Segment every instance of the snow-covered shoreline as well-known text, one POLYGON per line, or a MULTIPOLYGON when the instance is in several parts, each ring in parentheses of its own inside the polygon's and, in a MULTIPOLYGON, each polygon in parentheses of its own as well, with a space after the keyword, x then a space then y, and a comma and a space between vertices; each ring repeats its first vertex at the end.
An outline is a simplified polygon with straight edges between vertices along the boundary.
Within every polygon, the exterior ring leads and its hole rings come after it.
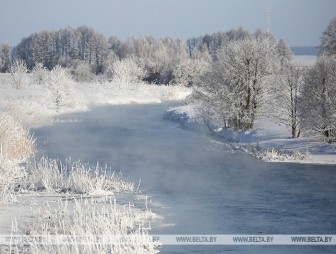
POLYGON ((247 131, 237 131, 230 129, 225 130, 213 124, 211 132, 203 123, 201 118, 198 115, 195 109, 195 105, 189 104, 171 108, 166 113, 165 118, 174 121, 178 122, 185 128, 215 136, 219 143, 224 144, 226 150, 230 152, 235 151, 242 151, 252 155, 262 160, 270 162, 302 163, 313 164, 336 165, 336 145, 321 142, 315 137, 303 137, 294 139, 290 138, 290 131, 289 127, 277 122, 276 119, 265 118, 257 120, 254 129, 247 131))
MULTIPOLYGON (((43 164, 41 168, 31 175, 25 163, 0 158, 0 170, 8 172, 14 171, 23 173, 18 177, 8 180, 8 184, 9 196, 0 207, 1 214, 0 219, 0 235, 23 234, 27 231, 39 234, 57 227, 61 230, 68 230, 70 234, 101 234, 112 228, 114 233, 126 234, 131 231, 135 236, 139 235, 140 246, 123 246, 122 244, 118 247, 101 246, 96 249, 85 251, 103 251, 108 250, 123 253, 135 252, 140 253, 158 253, 157 245, 144 236, 150 229, 147 224, 157 216, 147 208, 147 195, 145 199, 136 194, 137 190, 116 190, 115 187, 124 183, 122 179, 108 182, 109 176, 105 174, 91 174, 90 169, 83 165, 79 171, 74 171, 79 178, 73 182, 58 173, 57 167, 53 169, 49 168, 44 170, 45 165, 54 165, 52 161, 43 164), (108 216, 102 215, 101 220, 107 222, 100 225, 88 224, 92 219, 95 224, 95 218, 101 209, 110 210, 108 216), (84 198, 92 201, 90 213, 77 216, 83 209, 87 211, 87 203, 80 201, 84 198), (87 232, 76 231, 72 225, 79 228, 83 227, 81 220, 89 221, 84 225, 92 228, 87 232), (129 196, 129 201, 117 201, 117 192, 124 193, 129 196), (122 223, 114 225, 114 211, 122 223), (131 199, 135 194, 140 201, 135 206, 131 199), (74 183, 80 181, 84 186, 77 186, 81 189, 76 189, 74 183), (60 224, 64 220, 72 227, 60 224), (103 231, 92 231, 98 227, 103 231), (28 179, 27 176, 32 177, 37 179, 28 179), (70 207, 63 202, 69 202, 70 207), (61 204, 60 208, 55 204, 61 204), (128 209, 124 208, 128 203, 128 209), (24 185, 19 181, 24 181, 24 185)), ((11 116, 19 124, 27 128, 37 128, 57 122, 59 117, 64 114, 86 111, 93 105, 111 104, 115 105, 122 104, 154 104, 164 101, 181 99, 190 94, 190 89, 178 86, 160 86, 144 84, 126 84, 122 85, 114 83, 96 84, 74 84, 74 93, 67 106, 56 109, 50 92, 44 85, 32 84, 27 83, 25 87, 18 89, 12 87, 6 74, 1 74, 0 79, 0 113, 11 116)), ((40 253, 55 253, 64 249, 48 249, 47 245, 40 253)), ((0 252, 8 250, 8 246, 0 245, 0 252)), ((70 250, 72 246, 63 246, 66 250, 70 250)), ((18 253, 23 249, 17 249, 18 253)))

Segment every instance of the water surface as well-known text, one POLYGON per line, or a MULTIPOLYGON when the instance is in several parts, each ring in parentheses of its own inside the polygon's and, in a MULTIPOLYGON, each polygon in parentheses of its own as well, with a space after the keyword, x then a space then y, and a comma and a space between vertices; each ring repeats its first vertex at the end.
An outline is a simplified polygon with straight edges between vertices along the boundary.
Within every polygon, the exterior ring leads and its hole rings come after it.
MULTIPOLYGON (((153 233, 160 234, 336 234, 336 166, 324 166, 261 162, 249 155, 238 153, 230 153, 208 133, 202 133, 186 130, 177 123, 163 119, 163 114, 170 104, 157 104, 155 105, 130 105, 93 107, 91 111, 63 116, 63 120, 75 120, 35 130, 39 151, 54 158, 65 159, 71 156, 73 160, 81 159, 86 162, 107 164, 117 171, 122 171, 124 177, 138 184, 141 178, 140 188, 153 198, 152 209, 164 218, 153 225, 153 233)), ((215 247, 205 246, 171 246, 162 248, 162 253, 317 253, 336 253, 336 247, 298 246, 269 246, 265 247, 219 246, 215 247)))

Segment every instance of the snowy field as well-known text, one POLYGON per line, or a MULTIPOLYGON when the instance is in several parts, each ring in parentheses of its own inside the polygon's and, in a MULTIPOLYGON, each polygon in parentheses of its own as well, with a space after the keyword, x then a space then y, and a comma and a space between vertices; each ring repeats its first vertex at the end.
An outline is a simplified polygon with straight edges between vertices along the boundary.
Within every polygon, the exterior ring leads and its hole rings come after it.
POLYGON ((306 67, 311 66, 316 63, 317 59, 317 56, 311 55, 294 55, 292 58, 292 63, 297 66, 299 66, 306 67))

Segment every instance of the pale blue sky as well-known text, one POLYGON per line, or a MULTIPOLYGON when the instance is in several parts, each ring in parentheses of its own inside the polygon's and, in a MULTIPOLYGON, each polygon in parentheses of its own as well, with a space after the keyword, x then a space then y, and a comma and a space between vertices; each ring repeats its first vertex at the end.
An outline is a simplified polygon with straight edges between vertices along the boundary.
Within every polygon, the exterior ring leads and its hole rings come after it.
POLYGON ((63 28, 67 26, 77 27, 84 24, 91 27, 107 36, 114 35, 122 39, 132 36, 149 35, 156 37, 169 36, 185 39, 189 37, 220 31, 224 31, 241 26, 251 32, 260 28, 265 31, 266 21, 266 11, 269 6, 271 10, 271 31, 278 39, 282 38, 291 46, 307 46, 318 45, 321 34, 329 22, 336 14, 336 0, 0 0, 0 42, 7 42, 13 45, 17 44, 20 40, 34 32, 63 28))

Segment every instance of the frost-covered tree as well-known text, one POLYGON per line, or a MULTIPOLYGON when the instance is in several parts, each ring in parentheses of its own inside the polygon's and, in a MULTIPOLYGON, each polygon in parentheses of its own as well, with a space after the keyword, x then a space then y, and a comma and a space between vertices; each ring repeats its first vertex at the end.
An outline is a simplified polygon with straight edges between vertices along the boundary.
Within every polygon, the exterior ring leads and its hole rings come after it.
POLYGON ((126 43, 125 49, 126 48, 128 49, 123 52, 127 52, 127 58, 132 58, 140 67, 146 71, 145 76, 143 80, 149 83, 164 84, 169 84, 173 77, 173 71, 183 58, 187 58, 187 52, 186 45, 182 41, 170 38, 164 38, 157 40, 151 37, 140 37, 138 38, 130 38, 126 43))
POLYGON ((67 63, 72 63, 75 59, 84 61, 90 64, 96 73, 101 73, 108 51, 108 43, 105 37, 91 28, 85 26, 81 26, 76 29, 70 28, 61 29, 57 31, 44 31, 35 33, 24 39, 13 49, 13 55, 15 59, 23 59, 27 64, 30 71, 37 63, 41 63, 50 70, 57 65, 67 63))
POLYGON ((248 38, 241 41, 237 41, 229 42, 226 46, 221 49, 217 55, 218 60, 214 62, 210 71, 201 77, 199 85, 196 87, 194 95, 202 101, 207 102, 208 107, 212 108, 216 111, 219 118, 222 119, 223 126, 233 127, 237 129, 247 130, 253 128, 254 122, 262 105, 265 101, 269 84, 270 77, 278 71, 280 63, 275 41, 267 38, 248 38))
POLYGON ((19 89, 22 87, 24 83, 25 75, 28 72, 26 63, 22 60, 21 59, 19 60, 15 60, 12 64, 10 68, 10 72, 12 81, 15 88, 19 89))
POLYGON ((180 84, 189 87, 193 86, 201 76, 202 75, 206 72, 209 67, 210 63, 206 61, 199 59, 187 59, 185 60, 180 62, 176 67, 176 68, 173 73, 174 79, 173 77, 172 83, 176 84, 180 84))
POLYGON ((321 54, 326 55, 336 55, 336 17, 331 20, 326 29, 323 33, 321 39, 321 43, 320 47, 321 51, 321 54))
POLYGON ((6 43, 0 43, 0 72, 8 72, 10 67, 11 57, 11 47, 6 43))
POLYGON ((89 63, 83 61, 77 60, 79 61, 74 61, 76 62, 73 67, 72 72, 71 72, 73 77, 75 81, 81 83, 90 82, 93 78, 94 74, 92 71, 92 69, 89 63))
POLYGON ((211 58, 207 51, 202 52, 198 51, 193 51, 191 55, 191 58, 182 59, 176 67, 173 72, 173 79, 171 83, 184 85, 185 86, 190 87, 194 85, 204 73, 206 73, 210 67, 211 63, 211 58))
POLYGON ((308 129, 318 133, 324 135, 328 142, 336 142, 336 64, 336 60, 335 56, 322 56, 317 60, 316 64, 309 69, 306 76, 302 94, 302 103, 301 110, 303 126, 308 129))
POLYGON ((280 39, 278 43, 277 44, 277 50, 280 57, 281 65, 286 67, 287 63, 287 62, 291 60, 293 54, 292 52, 285 41, 281 39, 280 39))
POLYGON ((292 138, 296 138, 300 136, 300 125, 299 112, 300 92, 302 89, 304 81, 304 77, 305 69, 295 66, 288 61, 285 65, 282 66, 282 69, 278 76, 278 83, 275 87, 276 90, 272 97, 272 102, 268 105, 274 105, 274 109, 272 111, 272 115, 275 116, 283 122, 291 127, 291 132, 292 138))
POLYGON ((74 101, 74 97, 73 82, 72 77, 68 70, 58 65, 59 66, 56 66, 50 71, 49 76, 47 80, 47 86, 49 89, 53 97, 54 102, 56 107, 56 111, 59 112, 62 106, 69 106, 73 105, 74 101))
POLYGON ((42 63, 37 63, 33 69, 32 73, 33 77, 33 82, 37 84, 46 84, 49 73, 47 69, 44 67, 42 63))
POLYGON ((117 60, 121 60, 120 59, 114 51, 110 51, 107 56, 106 60, 105 61, 103 72, 107 77, 112 78, 112 73, 109 73, 110 70, 111 72, 111 68, 108 68, 112 66, 113 66, 114 62, 119 61, 117 60))
POLYGON ((132 59, 128 58, 120 60, 114 62, 112 66, 110 66, 110 71, 112 74, 112 80, 117 83, 121 84, 125 84, 132 83, 140 82, 144 76, 144 72, 142 68, 132 59))

